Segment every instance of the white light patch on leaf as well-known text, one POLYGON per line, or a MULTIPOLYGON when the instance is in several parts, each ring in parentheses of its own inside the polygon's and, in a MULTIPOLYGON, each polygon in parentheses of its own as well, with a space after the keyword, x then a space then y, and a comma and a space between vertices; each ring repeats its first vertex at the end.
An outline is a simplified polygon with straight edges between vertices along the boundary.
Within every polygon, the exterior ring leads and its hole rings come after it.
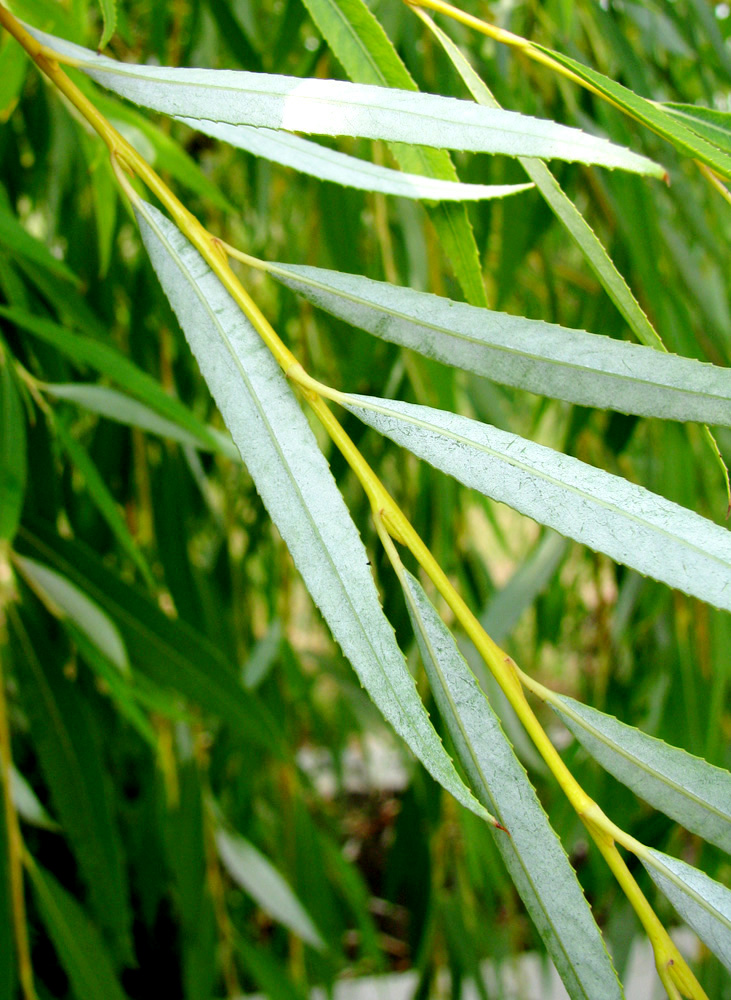
POLYGON ((71 58, 97 82, 136 103, 173 116, 314 134, 358 136, 434 147, 559 159, 628 170, 664 178, 663 168, 644 157, 577 129, 511 112, 483 107, 473 102, 403 90, 331 80, 305 79, 240 71, 175 68, 120 63, 29 27, 34 37, 58 53, 71 58))

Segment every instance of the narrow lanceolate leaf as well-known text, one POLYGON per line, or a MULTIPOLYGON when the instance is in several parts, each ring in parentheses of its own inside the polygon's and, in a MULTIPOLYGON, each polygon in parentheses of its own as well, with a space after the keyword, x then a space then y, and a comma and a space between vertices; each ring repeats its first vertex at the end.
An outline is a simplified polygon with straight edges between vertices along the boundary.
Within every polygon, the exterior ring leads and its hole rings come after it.
POLYGON ((107 386, 85 383, 69 383, 65 384, 43 384, 43 391, 57 399, 66 400, 116 422, 137 428, 177 442, 183 445, 206 451, 215 450, 233 461, 240 462, 240 456, 229 436, 211 427, 200 425, 206 436, 192 434, 189 430, 161 415, 142 402, 107 386), (211 438, 217 447, 210 445, 211 438))
POLYGON ((643 488, 546 447, 463 416, 418 405, 355 395, 343 395, 340 401, 366 423, 461 482, 581 542, 642 573, 724 609, 731 610, 731 537, 726 529, 643 488))
POLYGON ((118 630, 107 614, 78 587, 61 574, 37 561, 17 554, 13 560, 23 576, 43 601, 58 617, 70 619, 122 674, 129 674, 129 663, 126 649, 118 630))
POLYGON ((661 107, 694 132, 703 137, 731 156, 731 113, 695 105, 675 103, 665 103, 661 107))
POLYGON ((157 380, 138 367, 119 351, 102 341, 75 333, 59 324, 19 308, 0 306, 0 316, 58 350, 77 366, 89 366, 112 379, 128 392, 181 428, 208 445, 211 449, 215 449, 217 438, 190 410, 163 388, 157 380))
POLYGON ((608 771, 646 801, 704 839, 731 853, 731 773, 627 725, 612 717, 564 696, 552 694, 548 700, 553 708, 586 750, 608 771))
MULTIPOLYGON (((132 666, 166 693, 175 692, 229 725, 240 737, 277 755, 282 753, 281 733, 273 719, 260 704, 245 691, 239 680, 238 674, 221 650, 183 620, 172 620, 163 613, 157 603, 112 572, 97 555, 77 540, 71 541, 60 537, 52 527, 39 520, 28 519, 18 534, 23 550, 52 567, 80 588, 111 617, 121 633, 132 666)), ((151 704, 152 709, 169 715, 168 706, 151 704)), ((154 701, 165 700, 158 694, 154 701)))
POLYGON ((639 858, 657 886, 671 902, 680 915, 708 947, 731 972, 731 891, 702 872, 683 862, 653 849, 647 849, 646 854, 639 858))
POLYGON ((374 702, 435 778, 462 803, 485 818, 487 814, 463 784, 429 720, 380 603, 369 568, 367 554, 305 416, 269 350, 205 262, 174 225, 153 207, 141 202, 137 213, 143 239, 156 271, 225 420, 271 516, 287 544, 311 594, 374 702))
POLYGON ((272 276, 328 312, 387 341, 410 348, 439 361, 488 377, 496 381, 577 403, 648 416, 731 425, 731 370, 660 352, 647 347, 543 322, 483 309, 435 295, 355 275, 307 266, 265 263, 264 267, 272 276))
POLYGON ((99 51, 103 50, 112 38, 116 30, 117 15, 116 0, 99 0, 103 21, 103 32, 98 47, 99 51))
POLYGON ((0 344, 0 541, 13 539, 21 515, 26 485, 26 449, 25 418, 21 401, 10 367, 10 357, 0 344))
POLYGON ((401 576, 408 608, 433 694, 475 794, 509 831, 511 836, 492 830, 498 848, 572 1000, 585 1000, 622 998, 623 992, 597 926, 568 859, 539 802, 525 772, 503 732, 499 722, 453 639, 416 579, 405 570, 401 576))
POLYGON ((219 829, 216 834, 216 843, 219 856, 232 879, 254 899, 263 910, 313 947, 321 951, 325 949, 325 943, 313 920, 282 875, 262 853, 246 839, 219 829))
MULTIPOLYGON (((305 0, 308 11, 335 56, 353 82, 416 91, 418 87, 382 26, 363 0, 305 0)), ((465 206, 448 203, 426 207, 441 245, 452 266, 467 300, 477 306, 488 306, 477 244, 465 206)), ((392 144, 391 151, 401 170, 449 181, 458 181, 457 171, 448 152, 426 147, 414 147, 392 144)))
POLYGON ((567 56, 536 44, 534 48, 550 56, 602 96, 673 144, 677 149, 686 155, 705 163, 725 178, 731 179, 731 156, 716 145, 708 141, 699 133, 689 128, 677 117, 664 110, 662 106, 644 98, 593 69, 567 56))
POLYGON ((97 82, 136 103, 173 116, 332 136, 343 135, 454 149, 553 158, 606 166, 661 177, 664 169, 644 157, 573 128, 503 110, 488 109, 469 102, 422 93, 332 80, 300 79, 273 74, 164 67, 120 63, 34 29, 34 36, 59 54, 72 59, 97 82))
MULTIPOLYGON (((545 163, 537 159, 520 157, 520 162, 551 210, 580 250, 589 265, 638 340, 645 345, 664 350, 662 342, 628 285, 613 263, 602 243, 574 204, 565 194, 545 163)), ((425 12, 417 9, 416 13, 428 26, 438 39, 476 101, 488 107, 500 107, 491 92, 455 44, 425 12)))
POLYGON ((410 198, 438 201, 470 201, 500 198, 526 190, 531 184, 509 185, 490 185, 468 184, 407 173, 378 165, 331 149, 287 132, 244 125, 237 126, 182 117, 178 119, 205 134, 256 155, 326 181, 370 191, 410 198))
POLYGON ((75 857, 97 921, 114 937, 117 954, 129 957, 131 950, 130 934, 132 917, 120 835, 116 823, 108 780, 102 762, 102 737, 90 704, 77 684, 62 674, 47 634, 48 618, 17 613, 10 617, 11 635, 20 691, 35 748, 58 817, 75 857))
POLYGON ((74 996, 80 1000, 126 1000, 126 995, 123 991, 115 974, 111 960, 103 939, 94 923, 81 906, 58 882, 50 873, 31 862, 27 868, 37 905, 60 962, 70 981, 74 996))

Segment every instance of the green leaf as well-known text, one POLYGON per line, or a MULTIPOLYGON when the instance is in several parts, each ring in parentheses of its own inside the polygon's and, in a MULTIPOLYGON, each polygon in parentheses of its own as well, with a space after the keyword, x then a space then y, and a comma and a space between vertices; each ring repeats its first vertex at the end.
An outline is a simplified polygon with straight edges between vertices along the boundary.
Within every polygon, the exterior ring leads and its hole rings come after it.
POLYGON ((77 585, 111 617, 122 635, 132 667, 140 671, 161 688, 178 692, 195 704, 231 725, 235 733, 278 756, 283 752, 279 728, 261 705, 244 690, 233 667, 220 650, 184 621, 167 618, 155 602, 111 572, 96 555, 77 541, 71 542, 61 538, 43 522, 29 519, 18 535, 25 549, 55 569, 77 585))
POLYGON ((399 573, 410 616, 434 697, 452 738, 459 759, 479 800, 508 828, 509 836, 498 830, 491 830, 496 844, 572 1000, 587 1000, 621 998, 623 993, 597 925, 562 846, 538 800, 525 771, 506 738, 498 720, 448 630, 416 579, 405 570, 399 573))
POLYGON ((78 335, 58 324, 17 308, 8 308, 0 305, 0 317, 4 318, 56 348, 77 365, 89 365, 97 371, 108 376, 134 396, 215 451, 219 446, 221 440, 181 402, 166 392, 157 380, 139 368, 119 351, 105 343, 90 337, 78 335))
POLYGON ((731 610, 731 537, 728 530, 639 486, 556 451, 466 417, 418 405, 363 396, 338 394, 339 401, 368 425, 465 484, 598 551, 604 552, 616 561, 721 608, 731 610))
POLYGON ((98 47, 100 53, 107 45, 116 31, 117 15, 116 0, 99 0, 103 21, 103 32, 98 47))
POLYGON ((117 952, 128 956, 131 950, 131 915, 121 839, 115 821, 108 778, 102 763, 102 737, 90 705, 76 683, 66 678, 61 670, 47 634, 48 619, 18 609, 8 616, 22 700, 29 723, 35 749, 61 825, 69 840, 98 922, 113 935, 117 952))
POLYGON ((731 369, 659 352, 644 346, 551 324, 483 309, 435 295, 350 274, 306 266, 263 263, 265 271, 324 310, 384 340, 407 347, 435 360, 489 377, 495 381, 577 403, 648 416, 731 425, 731 369))
POLYGON ((663 178, 664 170, 644 157, 577 129, 507 111, 485 108, 474 103, 422 93, 332 80, 300 79, 271 74, 149 66, 117 62, 32 28, 32 35, 58 53, 71 59, 97 82, 136 103, 173 116, 325 135, 345 135, 454 149, 555 158, 622 169, 663 178))
POLYGON ((26 487, 26 446, 25 417, 22 404, 10 366, 10 356, 0 342, 0 540, 12 541, 20 520, 26 487))
POLYGON ((162 416, 140 401, 106 386, 83 383, 53 384, 47 383, 42 386, 43 391, 57 399, 69 401, 113 421, 137 428, 184 445, 205 451, 214 451, 237 463, 241 461, 239 453, 229 436, 213 428, 204 425, 205 437, 191 433, 187 428, 162 416), (212 447, 210 439, 215 443, 212 447))
POLYGON ((282 962, 268 950, 262 949, 260 943, 253 944, 240 937, 236 941, 236 949, 240 955, 243 965, 266 997, 275 997, 279 1000, 308 1000, 309 994, 296 985, 287 975, 282 962))
POLYGON ((731 156, 714 145, 697 133, 686 127, 680 119, 664 110, 662 105, 646 99, 600 73, 565 55, 540 45, 532 45, 535 49, 551 57, 616 106, 673 144, 676 148, 687 156, 701 160, 725 178, 731 179, 731 156))
POLYGON ((27 869, 39 910, 61 964, 68 977, 77 1000, 126 1000, 126 995, 123 991, 115 974, 111 960, 99 931, 81 906, 58 882, 51 874, 32 861, 28 862, 27 869))
POLYGON ((187 124, 205 134, 256 155, 323 180, 346 186, 413 199, 424 199, 436 201, 470 201, 500 198, 529 189, 532 184, 504 185, 463 184, 457 181, 441 180, 391 169, 334 150, 286 132, 243 125, 234 126, 223 123, 181 118, 187 124))
POLYGON ((310 916, 282 875, 256 847, 244 838, 219 829, 216 833, 216 843, 220 859, 234 882, 251 896, 264 911, 318 951, 325 951, 325 943, 310 916))
POLYGON ((695 105, 676 103, 663 103, 662 108, 697 134, 701 136, 731 156, 731 112, 717 110, 695 105))
POLYGON ((5 33, 4 43, 0 49, 0 122, 6 122, 15 107, 21 91, 30 62, 24 49, 15 42, 8 33, 5 33))
POLYGON ((61 827, 53 820, 39 800, 34 791, 22 774, 11 765, 10 779, 13 804, 19 816, 24 822, 41 829, 58 832, 61 827))
POLYGON ((311 594, 337 640, 376 705, 434 777, 462 803, 486 819, 485 813, 459 778, 428 717, 389 624, 382 611, 364 547, 308 423, 288 383, 266 345, 201 257, 175 226, 154 208, 141 201, 136 212, 147 251, 224 419, 264 502, 311 594))
POLYGON ((14 214, 7 209, 2 198, 0 202, 0 246, 6 248, 12 257, 18 255, 24 258, 33 266, 49 271, 56 276, 74 284, 78 284, 78 278, 67 266, 51 254, 47 247, 28 232, 18 220, 14 214))
POLYGON ((670 901, 683 919, 731 972, 731 891, 702 872, 683 862, 653 849, 647 849, 639 858, 657 886, 670 901))
POLYGON ((565 696, 552 694, 548 700, 552 707, 586 750, 610 773, 646 801, 704 839, 731 853, 731 773, 623 723, 616 719, 565 696))
MULTIPOLYGON (((521 157, 519 161, 551 210, 580 250, 588 264, 639 341, 648 346, 664 350, 663 343, 624 279, 615 266, 603 245, 572 201, 567 197, 545 164, 538 159, 521 157)), ((476 101, 490 107, 500 107, 490 91, 455 44, 424 11, 416 10, 418 14, 438 39, 476 101)))
POLYGON ((16 948, 14 930, 10 860, 6 817, 4 807, 0 813, 0 984, 0 1000, 16 1000, 17 994, 16 948))
POLYGON ((78 587, 56 571, 32 559, 15 554, 13 561, 25 579, 49 609, 59 618, 69 617, 121 674, 129 674, 130 667, 126 649, 118 630, 107 614, 78 587))

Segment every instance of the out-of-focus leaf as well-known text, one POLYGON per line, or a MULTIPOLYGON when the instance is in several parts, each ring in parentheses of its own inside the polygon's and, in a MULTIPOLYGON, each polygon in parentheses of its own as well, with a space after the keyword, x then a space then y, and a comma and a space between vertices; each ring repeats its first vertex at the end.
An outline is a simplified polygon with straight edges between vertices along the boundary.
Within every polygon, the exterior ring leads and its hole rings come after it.
POLYGON ((193 434, 185 427, 164 417, 140 401, 107 386, 83 383, 45 384, 42 389, 54 398, 69 401, 116 422, 135 427, 190 447, 206 451, 214 450, 235 462, 241 462, 239 453, 229 436, 211 427, 203 425, 206 432, 206 437, 193 434))
POLYGON ((106 148, 93 137, 81 132, 81 144, 89 166, 89 178, 95 211, 99 260, 99 277, 104 278, 108 271, 113 249, 118 197, 118 191, 106 148))
POLYGON ((115 974, 112 962, 98 929, 81 906, 58 882, 53 876, 31 860, 26 866, 41 915, 62 966, 68 976, 75 996, 80 1000, 126 1000, 126 996, 115 974))
POLYGON ((598 928, 567 857, 540 804, 521 764, 516 758, 484 694, 459 651, 453 637, 439 617, 417 580, 405 570, 399 573, 414 631, 434 696, 462 764, 478 797, 510 832, 490 831, 524 902, 541 935, 572 1000, 619 999, 624 995, 598 928))
POLYGON ((5 818, 5 809, 0 814, 0 824, 0 1000, 15 1000, 17 993, 16 953, 12 904, 12 896, 7 824, 5 818))
POLYGON ((129 663, 125 647, 118 630, 107 614, 78 587, 56 571, 32 559, 15 555, 14 561, 23 576, 45 603, 60 617, 69 617, 122 674, 129 674, 129 663))
POLYGON ((71 542, 61 538, 43 522, 30 520, 21 530, 24 549, 61 573, 79 587, 111 617, 121 633, 132 665, 165 690, 178 692, 195 704, 231 725, 236 733, 275 754, 283 753, 280 732, 275 722, 257 701, 244 690, 233 667, 219 649, 186 623, 166 618, 156 603, 112 573, 97 556, 77 541, 71 542))
POLYGON ((589 753, 607 770, 642 798, 706 840, 731 853, 731 773, 623 723, 615 718, 565 696, 551 694, 549 702, 562 720, 589 753))
POLYGON ((661 354, 650 348, 552 324, 482 309, 431 294, 355 275, 300 265, 264 264, 268 273, 324 310, 387 341, 408 347, 436 360, 489 377, 496 381, 577 403, 667 419, 692 420, 714 424, 731 424, 731 370, 670 354, 661 354))
POLYGON ((69 841, 88 891, 97 921, 113 935, 118 954, 128 956, 131 950, 130 934, 132 918, 121 841, 114 817, 108 780, 102 764, 102 739, 97 722, 86 699, 75 683, 64 676, 45 632, 48 620, 39 616, 32 621, 19 609, 9 617, 11 639, 14 644, 14 658, 22 698, 37 754, 60 822, 69 841))
POLYGON ((40 828, 56 832, 60 830, 59 825, 50 816, 37 797, 30 785, 19 771, 13 766, 11 770, 11 792, 14 805, 21 819, 30 825, 40 828))
POLYGON ((103 21, 103 30, 98 49, 101 52, 107 45, 116 31, 117 15, 116 0, 99 0, 103 21))
POLYGON ((22 511, 26 482, 26 448, 25 417, 22 404, 10 366, 10 356, 0 342, 0 540, 12 540, 18 525, 22 511))
POLYGON ((318 930, 306 910, 282 875, 256 847, 244 838, 219 829, 216 833, 216 840, 219 856, 232 879, 254 899, 261 908, 312 947, 321 951, 325 949, 325 944, 318 930))
POLYGON ((414 199, 441 201, 472 201, 500 198, 527 190, 532 184, 504 185, 489 185, 467 184, 406 173, 369 162, 331 149, 287 132, 244 125, 231 125, 203 120, 179 118, 186 123, 205 134, 256 155, 323 180, 351 187, 414 199))
POLYGON ((112 379, 131 394, 215 451, 220 439, 183 404, 165 391, 157 380, 139 368, 116 349, 101 341, 74 333, 60 325, 20 309, 0 306, 0 316, 55 347, 76 364, 90 366, 112 379))
POLYGON ((333 80, 300 79, 270 74, 149 66, 117 62, 30 27, 31 34, 52 50, 68 58, 100 84, 134 102, 173 116, 325 135, 345 135, 445 148, 561 159, 623 169, 662 178, 665 170, 646 158, 575 128, 437 95, 333 80))
POLYGON ((731 891, 702 872, 684 862, 653 849, 649 849, 639 858, 657 886, 671 902, 679 914, 709 948, 731 972, 731 891))
POLYGON ((413 404, 356 395, 342 395, 341 402, 367 424, 471 488, 504 503, 554 529, 652 577, 721 608, 731 610, 731 537, 728 530, 639 486, 556 451, 466 417, 413 404))
POLYGON ((103 478, 88 453, 65 426, 63 420, 53 417, 53 427, 55 434, 69 458, 83 477, 86 490, 117 540, 138 568, 148 586, 155 588, 154 580, 146 559, 131 534, 103 478))
POLYGON ((29 62, 25 51, 6 33, 4 43, 0 49, 0 123, 6 122, 14 109, 25 78, 29 62))
POLYGON ((485 818, 489 818, 460 779, 428 717, 380 603, 370 571, 366 551, 305 416, 268 347, 201 257, 175 226, 153 207, 140 201, 136 213, 150 258, 242 457, 273 520, 284 539, 312 597, 375 704, 433 776, 463 804, 485 818))
POLYGON ((23 227, 14 214, 7 209, 2 198, 0 202, 0 246, 5 247, 11 256, 19 255, 25 258, 32 266, 49 271, 58 277, 74 284, 78 284, 78 279, 64 263, 53 256, 45 245, 35 238, 23 227))

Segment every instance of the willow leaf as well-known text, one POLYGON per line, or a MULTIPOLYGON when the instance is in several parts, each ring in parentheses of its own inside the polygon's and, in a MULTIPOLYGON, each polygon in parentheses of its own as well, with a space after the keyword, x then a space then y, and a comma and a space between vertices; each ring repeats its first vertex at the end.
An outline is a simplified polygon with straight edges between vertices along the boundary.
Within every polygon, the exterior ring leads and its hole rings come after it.
POLYGON ((714 424, 731 425, 731 369, 663 353, 644 346, 543 322, 483 309, 435 295, 359 276, 302 265, 263 263, 264 267, 273 277, 328 312, 387 341, 407 347, 436 360, 489 377, 495 381, 577 403, 665 419, 690 420, 714 424))
POLYGON ((36 752, 57 814, 75 857, 98 923, 113 934, 118 955, 129 957, 131 950, 130 936, 132 917, 121 840, 114 813, 111 791, 103 764, 102 736, 92 707, 78 685, 63 675, 54 657, 51 639, 47 634, 48 617, 19 610, 10 615, 10 631, 21 694, 36 752))
POLYGON ((678 103, 664 103, 661 107, 693 131, 718 147, 731 157, 731 113, 701 106, 678 103))
POLYGON ((120 578, 93 552, 77 540, 70 541, 61 537, 47 523, 29 517, 21 527, 18 537, 22 550, 52 567, 75 584, 111 617, 122 636, 132 666, 156 686, 152 693, 145 691, 145 699, 151 710, 171 716, 169 692, 175 692, 226 723, 245 740, 278 756, 283 754, 281 731, 264 707, 244 690, 234 669, 220 649, 182 619, 172 620, 163 613, 157 603, 120 578))
POLYGON ((617 168, 663 178, 663 168, 644 157, 577 129, 507 111, 485 108, 470 102, 423 93, 332 80, 306 79, 238 71, 177 68, 120 63, 34 29, 32 34, 56 53, 71 59, 97 82, 133 102, 173 116, 332 136, 343 135, 454 149, 553 158, 617 168))
POLYGON ((674 145, 681 152, 708 165, 723 177, 731 180, 731 156, 696 132, 689 128, 677 117, 664 110, 662 105, 646 99, 595 70, 569 57, 540 45, 533 45, 535 49, 551 57, 586 84, 591 89, 674 145))
POLYGON ((702 872, 684 862, 653 849, 649 849, 639 858, 656 885, 670 901, 680 915, 731 972, 731 891, 702 872))
POLYGON ((586 750, 608 771, 646 801, 704 839, 731 853, 731 773, 623 723, 612 717, 562 695, 551 695, 549 703, 586 750))
POLYGON ((106 386, 85 383, 51 384, 43 384, 43 390, 54 398, 68 401, 116 422, 135 427, 190 447, 205 451, 215 450, 233 461, 240 462, 240 456, 231 439, 214 428, 206 427, 206 436, 194 435, 185 428, 163 416, 140 401, 106 386), (209 443, 211 437, 218 445, 213 449, 209 443))
POLYGON ((731 610, 731 536, 724 528, 641 487, 554 450, 465 417, 419 405, 355 395, 342 395, 339 400, 363 421, 427 461, 494 500, 498 500, 644 574, 722 608, 731 610))
POLYGON ((378 165, 331 149, 287 132, 244 125, 231 125, 182 117, 178 119, 205 134, 256 155, 326 181, 370 191, 413 199, 423 199, 437 201, 472 201, 500 198, 529 189, 532 184, 500 185, 468 184, 407 173, 378 165))
POLYGON ((21 399, 10 366, 10 355, 0 343, 0 541, 12 539, 19 523, 24 500, 26 481, 26 444, 25 421, 21 399))
POLYGON ((116 30, 117 16, 116 0, 99 0, 100 7, 103 19, 103 32, 98 47, 99 51, 103 50, 112 38, 116 30))
POLYGON ((27 869, 39 910, 62 967, 68 976, 75 996, 79 1000, 127 1000, 114 971, 111 959, 100 932, 74 897, 70 895, 50 873, 31 861, 27 869))
MULTIPOLYGON (((363 0, 305 0, 308 11, 332 51, 353 82, 418 92, 418 87, 382 26, 363 0)), ((488 306, 488 301, 483 280, 479 252, 465 205, 445 203, 426 208, 467 300, 477 306, 488 306)), ((393 143, 391 151, 402 170, 456 183, 458 176, 450 155, 446 151, 425 147, 411 147, 393 143)))
POLYGON ((143 202, 137 208, 138 221, 149 256, 242 457, 314 600, 375 703, 431 774, 463 804, 486 819, 488 815, 462 783, 427 715, 379 601, 364 548, 306 418, 271 353, 215 275, 178 229, 157 210, 143 202))
POLYGON ((24 577, 47 606, 60 618, 70 618, 76 625, 115 667, 122 674, 129 674, 129 662, 125 646, 117 628, 107 614, 77 586, 57 571, 35 560, 16 555, 13 560, 24 577))
MULTIPOLYGON (((581 213, 566 195, 546 165, 538 159, 521 157, 520 162, 551 210, 580 250, 588 264, 640 342, 664 351, 664 345, 623 277, 616 268, 603 245, 581 213)), ((490 107, 500 107, 491 92, 455 44, 425 12, 417 9, 417 13, 439 40, 459 74, 477 102, 490 107)))
POLYGON ((219 829, 216 833, 216 844, 220 858, 232 879, 253 898, 264 911, 287 927, 309 945, 321 952, 326 947, 322 937, 309 914, 279 871, 254 845, 244 838, 219 829))
POLYGON ((107 376, 155 411, 215 450, 219 439, 185 406, 177 399, 166 392, 157 380, 141 369, 115 348, 99 340, 78 334, 57 323, 18 308, 0 306, 0 316, 60 351, 66 357, 78 366, 89 366, 107 376))
POLYGON ((400 575, 412 623, 433 694, 475 794, 509 831, 510 837, 498 830, 491 831, 498 849, 564 983, 572 1000, 619 999, 624 995, 597 926, 565 852, 537 798, 524 769, 516 757, 488 701, 456 645, 455 640, 434 609, 417 580, 405 570, 400 575))

